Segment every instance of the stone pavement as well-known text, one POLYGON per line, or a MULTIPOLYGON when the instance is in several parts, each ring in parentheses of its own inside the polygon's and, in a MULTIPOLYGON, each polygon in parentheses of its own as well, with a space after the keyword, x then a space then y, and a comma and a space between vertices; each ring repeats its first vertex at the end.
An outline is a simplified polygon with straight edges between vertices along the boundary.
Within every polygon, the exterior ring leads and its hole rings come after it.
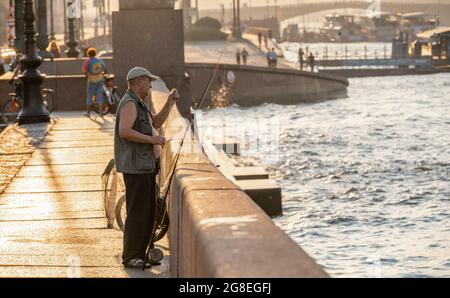
MULTIPOLYGON (((1 144, 6 146, 0 146, 0 172, 4 187, 0 191, 0 277, 169 277, 169 257, 165 257, 163 264, 145 271, 133 269, 124 269, 121 263, 122 241, 122 232, 115 229, 107 229, 107 222, 102 195, 101 176, 108 162, 113 156, 113 136, 114 118, 110 116, 91 120, 83 116, 81 112, 52 114, 56 121, 52 124, 41 124, 19 127, 15 126, 9 127, 0 134, 1 144)), ((156 245, 164 249, 165 256, 169 256, 167 238, 156 245)))

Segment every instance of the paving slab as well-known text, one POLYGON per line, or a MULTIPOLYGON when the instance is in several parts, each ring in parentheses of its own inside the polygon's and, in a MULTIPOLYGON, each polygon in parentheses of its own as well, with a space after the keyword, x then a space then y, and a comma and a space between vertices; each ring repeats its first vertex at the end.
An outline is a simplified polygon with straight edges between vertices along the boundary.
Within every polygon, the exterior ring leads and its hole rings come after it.
POLYGON ((6 188, 5 193, 43 193, 66 192, 88 192, 101 191, 103 190, 100 176, 72 176, 56 177, 51 177, 38 178, 36 177, 28 178, 16 178, 13 184, 6 188))
POLYGON ((109 139, 103 139, 101 140, 81 141, 75 140, 77 141, 61 141, 47 142, 43 142, 37 147, 40 149, 51 149, 70 148, 74 148, 93 147, 91 146, 100 147, 112 147, 114 144, 113 140, 109 139))
POLYGON ((157 266, 145 271, 138 269, 126 269, 121 266, 115 267, 81 267, 78 272, 78 268, 65 266, 61 267, 52 267, 20 266, 5 266, 7 267, 0 266, 0 276, 7 276, 13 278, 75 278, 79 277, 84 278, 159 278, 157 277, 164 278, 169 277, 166 267, 157 266))
POLYGON ((156 244, 166 255, 161 266, 157 266, 145 271, 124 268, 121 261, 123 234, 120 230, 108 229, 104 206, 101 176, 107 164, 113 157, 113 138, 114 118, 110 116, 104 118, 90 119, 82 116, 82 111, 73 113, 55 113, 56 121, 52 123, 51 129, 46 126, 29 126, 26 131, 22 130, 11 131, 12 145, 0 147, 0 168, 2 169, 0 183, 0 277, 70 277, 119 278, 134 277, 138 278, 161 277, 169 277, 170 254, 166 237, 156 244), (19 154, 14 154, 17 148, 21 145, 19 154), (22 133, 23 137, 15 136, 22 133))
POLYGON ((89 148, 79 148, 76 150, 72 149, 68 152, 64 152, 63 150, 41 149, 36 150, 32 159, 31 159, 24 165, 58 165, 81 164, 95 164, 102 163, 106 166, 109 160, 113 158, 113 148, 108 148, 111 150, 96 150, 98 149, 86 150, 89 148))
POLYGON ((106 166, 102 163, 97 164, 91 164, 87 166, 83 164, 61 165, 56 167, 48 165, 29 166, 25 166, 21 169, 17 175, 17 177, 23 178, 26 177, 53 177, 76 176, 94 176, 99 177, 104 171, 106 166))
POLYGON ((27 206, 34 206, 38 207, 50 204, 53 206, 52 209, 59 209, 63 205, 73 206, 74 207, 80 204, 84 204, 95 205, 102 203, 102 192, 91 192, 88 194, 80 192, 38 193, 10 194, 5 194, 1 195, 0 206, 16 206, 17 209, 20 206, 26 207, 27 206))

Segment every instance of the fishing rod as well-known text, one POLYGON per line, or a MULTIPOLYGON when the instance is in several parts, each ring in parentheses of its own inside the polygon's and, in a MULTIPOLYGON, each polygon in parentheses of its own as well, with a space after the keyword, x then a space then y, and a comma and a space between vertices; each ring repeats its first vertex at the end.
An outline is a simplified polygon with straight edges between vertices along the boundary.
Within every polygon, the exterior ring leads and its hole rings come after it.
MULTIPOLYGON (((164 195, 159 194, 158 197, 162 199, 163 203, 162 206, 166 206, 166 202, 175 173, 176 169, 187 134, 191 128, 191 126, 188 126, 185 131, 183 138, 181 140, 180 145, 177 152, 175 156, 174 163, 169 175, 168 181, 163 185, 163 189, 164 195)), ((143 270, 145 270, 147 262, 149 259, 155 263, 160 262, 164 256, 163 251, 157 248, 154 248, 154 244, 156 233, 157 223, 155 223, 153 229, 151 238, 147 248, 146 254, 143 265, 143 270)), ((218 61, 214 69, 202 94, 201 98, 194 111, 194 115, 199 110, 203 103, 209 90, 216 75, 225 52, 229 41, 228 39, 222 51, 218 61)), ((164 221, 164 215, 160 218, 164 221)), ((167 212, 166 207, 165 210, 164 212, 167 212)))

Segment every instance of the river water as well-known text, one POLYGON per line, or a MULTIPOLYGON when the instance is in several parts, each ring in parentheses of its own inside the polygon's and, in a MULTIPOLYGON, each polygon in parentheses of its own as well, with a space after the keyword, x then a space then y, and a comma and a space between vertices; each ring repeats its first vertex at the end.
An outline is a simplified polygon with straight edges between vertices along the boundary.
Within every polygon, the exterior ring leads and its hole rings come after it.
MULTIPOLYGON (((219 118, 228 123, 237 123, 251 132, 257 122, 275 120, 278 124, 278 147, 261 145, 256 153, 242 155, 247 164, 260 163, 268 167, 272 178, 276 179, 283 188, 283 216, 274 219, 275 223, 293 239, 333 277, 450 277, 450 73, 432 75, 393 77, 379 77, 350 79, 347 98, 312 104, 283 105, 265 104, 257 107, 245 108, 234 105, 225 108, 209 110, 203 113, 205 124, 219 118), (276 158, 266 159, 276 151, 276 158)), ((262 144, 268 140, 266 135, 258 134, 256 141, 262 144)), ((249 139, 241 139, 244 148, 249 139)))

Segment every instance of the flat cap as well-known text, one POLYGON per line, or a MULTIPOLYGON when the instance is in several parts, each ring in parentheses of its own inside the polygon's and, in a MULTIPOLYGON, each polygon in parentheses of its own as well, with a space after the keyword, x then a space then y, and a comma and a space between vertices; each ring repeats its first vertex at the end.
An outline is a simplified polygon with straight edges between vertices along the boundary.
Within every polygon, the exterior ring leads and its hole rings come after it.
POLYGON ((128 73, 127 77, 127 81, 129 81, 142 76, 145 76, 151 79, 152 81, 160 79, 159 77, 154 75, 149 71, 146 69, 142 67, 133 67, 128 73))

